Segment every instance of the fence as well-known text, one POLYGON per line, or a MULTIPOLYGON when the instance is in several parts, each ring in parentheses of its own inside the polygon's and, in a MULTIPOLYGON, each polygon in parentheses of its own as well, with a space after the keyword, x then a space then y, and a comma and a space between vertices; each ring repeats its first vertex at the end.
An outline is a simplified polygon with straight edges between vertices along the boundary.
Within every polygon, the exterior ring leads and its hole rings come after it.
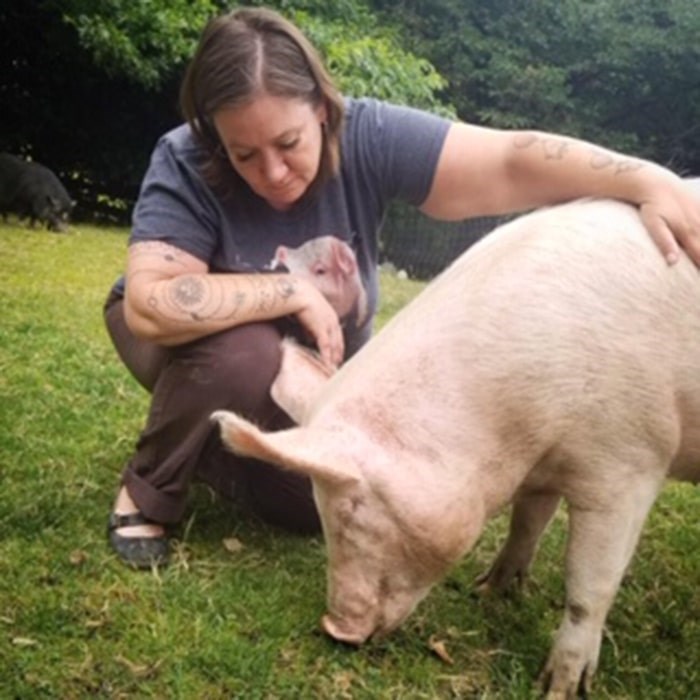
POLYGON ((400 204, 393 204, 389 211, 382 232, 380 262, 390 263, 400 270, 405 270, 411 278, 430 279, 440 272, 466 249, 510 217, 482 217, 459 222, 440 222, 429 218, 413 208, 400 204))

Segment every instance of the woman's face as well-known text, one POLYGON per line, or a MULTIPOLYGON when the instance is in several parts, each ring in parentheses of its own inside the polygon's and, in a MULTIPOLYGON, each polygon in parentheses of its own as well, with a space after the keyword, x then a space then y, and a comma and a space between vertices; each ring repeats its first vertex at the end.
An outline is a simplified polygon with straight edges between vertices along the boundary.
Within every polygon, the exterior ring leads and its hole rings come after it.
POLYGON ((262 94, 246 105, 218 109, 213 115, 213 120, 220 139, 233 167, 256 193, 277 210, 286 210, 301 198, 318 173, 322 148, 322 124, 326 118, 326 109, 322 106, 317 108, 300 99, 276 97, 262 94))

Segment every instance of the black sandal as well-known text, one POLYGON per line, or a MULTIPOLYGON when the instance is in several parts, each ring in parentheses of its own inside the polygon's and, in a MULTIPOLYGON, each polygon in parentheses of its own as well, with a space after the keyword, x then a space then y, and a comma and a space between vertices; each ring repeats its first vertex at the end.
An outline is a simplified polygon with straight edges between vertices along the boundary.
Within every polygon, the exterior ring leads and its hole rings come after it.
POLYGON ((118 534, 115 530, 124 527, 150 524, 154 522, 145 517, 140 511, 122 515, 114 512, 110 514, 107 530, 110 544, 114 550, 123 562, 137 569, 149 569, 155 566, 166 566, 169 559, 169 549, 167 536, 142 537, 126 537, 118 534))

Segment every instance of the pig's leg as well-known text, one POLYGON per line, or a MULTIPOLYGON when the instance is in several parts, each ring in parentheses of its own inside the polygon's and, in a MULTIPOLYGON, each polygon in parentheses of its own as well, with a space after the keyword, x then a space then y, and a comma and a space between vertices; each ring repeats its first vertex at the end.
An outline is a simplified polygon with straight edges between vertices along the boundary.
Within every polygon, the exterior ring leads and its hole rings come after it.
POLYGON ((560 498, 559 494, 548 492, 522 492, 513 503, 508 539, 489 570, 476 580, 479 592, 500 591, 506 589, 514 580, 520 586, 525 579, 536 551, 539 539, 556 511, 560 498))
MULTIPOLYGON (((607 492, 604 501, 592 506, 591 502, 570 505, 566 568, 566 606, 563 619, 558 631, 541 679, 549 700, 556 700, 576 697, 578 693, 588 691, 597 666, 604 623, 620 583, 635 549, 645 518, 661 487, 661 482, 649 473, 640 471, 637 475, 628 474, 623 491, 607 492)), ((601 493, 606 487, 606 483, 600 483, 601 493)))

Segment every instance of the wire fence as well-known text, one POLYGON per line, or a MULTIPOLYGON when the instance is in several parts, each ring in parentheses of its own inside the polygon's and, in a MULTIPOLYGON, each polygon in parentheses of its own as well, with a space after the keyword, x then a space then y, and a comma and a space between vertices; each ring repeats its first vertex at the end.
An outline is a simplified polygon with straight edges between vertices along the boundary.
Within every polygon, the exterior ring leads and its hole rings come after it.
POLYGON ((470 246, 510 217, 481 217, 458 222, 440 222, 423 215, 416 209, 400 204, 394 204, 390 209, 382 231, 380 263, 390 264, 398 270, 403 270, 412 278, 427 280, 433 278, 470 246))

